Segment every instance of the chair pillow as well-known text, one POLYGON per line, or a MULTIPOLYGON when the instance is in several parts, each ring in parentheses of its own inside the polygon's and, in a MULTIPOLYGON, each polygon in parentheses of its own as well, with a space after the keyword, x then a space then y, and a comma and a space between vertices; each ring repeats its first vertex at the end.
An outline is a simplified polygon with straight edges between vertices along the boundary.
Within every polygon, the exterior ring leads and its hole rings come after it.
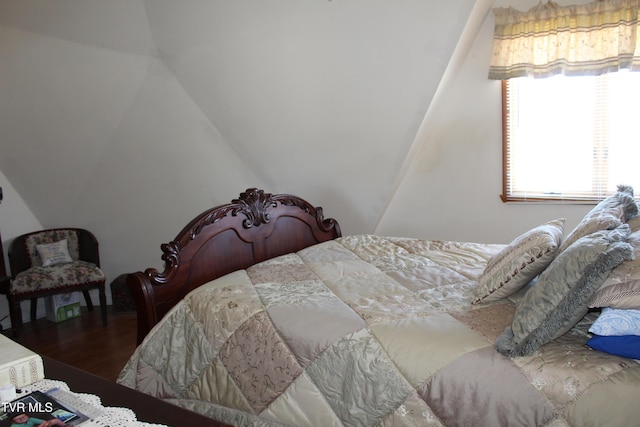
POLYGON ((539 347, 559 337, 573 327, 588 311, 588 304, 595 292, 614 267, 633 257, 633 248, 625 241, 629 234, 629 228, 626 223, 613 230, 604 230, 581 238, 560 254, 554 260, 527 291, 516 307, 512 325, 505 330, 496 341, 496 349, 502 354, 512 357, 529 355, 537 351, 539 347))
POLYGON ((30 233, 25 239, 24 241, 30 260, 32 266, 41 266, 42 262, 36 248, 37 244, 47 244, 56 242, 67 239, 68 251, 72 259, 75 260, 79 259, 79 240, 77 231, 74 229, 63 228, 61 229, 43 230, 39 232, 30 233))
POLYGON ((67 240, 65 239, 56 242, 36 245, 36 249, 44 267, 51 266, 59 264, 72 262, 73 260, 69 253, 67 240))
POLYGON ((515 293, 526 285, 549 265, 553 260, 560 245, 564 230, 564 219, 557 219, 532 229, 519 236, 500 252, 490 259, 484 271, 474 292, 473 304, 496 301, 515 293))

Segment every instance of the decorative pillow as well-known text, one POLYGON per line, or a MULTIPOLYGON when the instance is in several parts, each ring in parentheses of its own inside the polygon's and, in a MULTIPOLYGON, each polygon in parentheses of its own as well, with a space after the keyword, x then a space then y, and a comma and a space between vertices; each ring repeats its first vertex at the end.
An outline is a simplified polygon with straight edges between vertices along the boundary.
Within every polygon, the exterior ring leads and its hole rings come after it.
POLYGON ((631 310, 604 308, 601 313, 591 326, 588 331, 596 335, 607 336, 640 335, 640 310, 631 310))
POLYGON ((589 308, 604 307, 610 307, 620 309, 640 309, 640 278, 621 282, 610 281, 607 279, 595 294, 589 304, 589 308))
POLYGON ((578 239, 594 232, 602 230, 610 230, 615 228, 638 214, 638 206, 633 196, 633 187, 620 185, 616 193, 604 199, 588 212, 577 226, 567 235, 557 253, 562 252, 578 239))
MULTIPOLYGON (((621 309, 640 309, 640 231, 636 231, 631 234, 628 241, 633 248, 634 252, 634 259, 625 262, 613 269, 610 275, 599 288, 593 297, 589 304, 589 308, 604 307, 611 307, 621 309)), ((628 224, 633 231, 636 225, 632 223, 636 218, 632 218, 628 224)))
POLYGON ((617 192, 598 203, 587 215, 595 213, 599 211, 614 208, 621 206, 624 211, 624 216, 623 221, 626 222, 631 218, 638 215, 639 209, 634 197, 634 191, 632 187, 627 185, 618 185, 617 192))
POLYGON ((540 275, 535 284, 530 287, 517 305, 511 327, 506 328, 496 342, 496 348, 500 353, 511 357, 529 355, 535 352, 542 345, 557 338, 573 327, 588 311, 588 303, 595 292, 614 267, 633 256, 633 248, 625 242, 629 234, 629 226, 624 224, 613 230, 603 230, 581 238, 557 256, 551 264, 540 275))
POLYGON ((616 207, 587 214, 581 221, 564 239, 558 251, 559 253, 567 249, 572 244, 580 238, 601 230, 609 230, 614 229, 623 224, 624 212, 623 208, 619 206, 616 207))
POLYGON ((69 253, 67 241, 68 240, 64 239, 53 243, 43 244, 36 245, 36 249, 42 261, 42 267, 52 266, 57 264, 68 263, 73 261, 69 253))
POLYGON ((634 232, 640 231, 640 215, 638 215, 631 218, 627 221, 627 223, 630 227, 631 233, 636 233, 634 232))
POLYGON ((519 236, 500 252, 490 259, 479 281, 478 287, 474 291, 473 304, 496 301, 506 297, 516 292, 526 285, 550 264, 554 258, 561 241, 564 230, 564 219, 558 219, 534 228, 519 236))
POLYGON ((43 231, 33 233, 27 236, 25 240, 25 244, 31 264, 41 266, 42 262, 38 253, 36 246, 40 244, 47 244, 67 239, 68 251, 72 259, 76 260, 79 259, 79 245, 78 234, 75 229, 61 228, 60 229, 42 230, 43 231))
POLYGON ((628 358, 640 359, 640 336, 594 336, 585 343, 593 349, 628 358))

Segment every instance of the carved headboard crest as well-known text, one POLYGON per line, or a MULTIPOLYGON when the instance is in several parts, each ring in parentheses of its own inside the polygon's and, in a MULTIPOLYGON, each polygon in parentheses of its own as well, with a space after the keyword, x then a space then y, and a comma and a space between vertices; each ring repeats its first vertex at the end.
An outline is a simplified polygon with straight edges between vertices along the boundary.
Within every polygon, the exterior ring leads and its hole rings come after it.
MULTIPOLYGON (((213 211, 193 225, 190 235, 191 241, 201 232, 202 228, 215 222, 230 214, 234 217, 241 213, 246 217, 243 221, 242 224, 245 229, 269 223, 271 218, 266 209, 272 207, 276 207, 278 203, 287 206, 295 206, 308 213, 316 209, 316 216, 319 225, 324 225, 329 228, 334 226, 332 219, 330 224, 323 224, 324 219, 321 208, 315 208, 307 202, 295 196, 288 195, 284 194, 275 196, 271 194, 255 188, 250 188, 240 194, 238 199, 233 199, 231 203, 213 211)), ((178 242, 178 247, 183 247, 187 242, 178 242)))
POLYGON ((243 222, 243 227, 247 229, 253 226, 257 226, 268 223, 270 220, 269 214, 265 211, 269 207, 277 207, 277 202, 272 198, 272 194, 266 193, 262 190, 258 190, 254 188, 241 193, 239 199, 233 199, 230 211, 233 216, 237 216, 239 212, 247 217, 243 222))
MULTIPOLYGON (((196 223, 192 225, 190 233, 183 235, 182 239, 176 240, 161 244, 162 255, 162 259, 168 266, 175 267, 179 265, 179 256, 180 250, 186 246, 190 240, 194 240, 203 228, 216 222, 230 214, 235 217, 240 213, 245 215, 246 219, 243 220, 242 225, 246 229, 268 223, 270 219, 269 215, 266 211, 268 207, 277 207, 277 201, 271 194, 255 188, 250 188, 240 194, 238 199, 233 199, 231 203, 212 210, 209 214, 199 219, 196 223)), ((157 277, 159 282, 165 281, 164 274, 160 275, 156 269, 150 268, 145 272, 151 277, 157 277)), ((288 205, 294 205, 293 201, 289 200, 288 205)), ((286 204, 286 199, 280 202, 286 204)), ((305 211, 309 212, 308 208, 304 207, 305 211)), ((172 267, 166 271, 173 271, 172 267)))

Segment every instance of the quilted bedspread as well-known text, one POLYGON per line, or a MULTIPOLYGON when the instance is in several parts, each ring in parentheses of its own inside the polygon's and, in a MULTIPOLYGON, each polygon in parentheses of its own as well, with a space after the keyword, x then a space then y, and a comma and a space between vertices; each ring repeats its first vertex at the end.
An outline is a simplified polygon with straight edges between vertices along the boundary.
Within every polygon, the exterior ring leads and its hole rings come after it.
POLYGON ((511 359, 498 354, 494 347, 495 340, 511 322, 519 295, 487 305, 471 305, 472 292, 489 258, 505 246, 499 245, 435 241, 362 235, 345 237, 282 256, 224 276, 193 291, 152 330, 124 368, 118 381, 130 387, 234 425, 343 426, 545 426, 631 425, 640 421, 640 362, 595 351, 586 346, 587 330, 595 315, 588 315, 570 331, 530 356, 511 359))

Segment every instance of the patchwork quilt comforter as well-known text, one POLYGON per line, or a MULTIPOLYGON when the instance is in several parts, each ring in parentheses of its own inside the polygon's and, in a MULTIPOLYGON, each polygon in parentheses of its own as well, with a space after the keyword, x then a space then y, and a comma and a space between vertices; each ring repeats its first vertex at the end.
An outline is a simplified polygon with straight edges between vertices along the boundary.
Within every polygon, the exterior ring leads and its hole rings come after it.
POLYGON ((121 372, 119 383, 234 425, 341 426, 545 426, 630 425, 640 420, 640 362, 595 351, 586 346, 587 330, 596 315, 588 315, 569 332, 527 357, 508 358, 495 351, 495 340, 511 322, 520 293, 491 304, 471 305, 473 290, 489 258, 505 246, 363 235, 345 237, 282 256, 224 276, 194 290, 152 330, 121 372))

